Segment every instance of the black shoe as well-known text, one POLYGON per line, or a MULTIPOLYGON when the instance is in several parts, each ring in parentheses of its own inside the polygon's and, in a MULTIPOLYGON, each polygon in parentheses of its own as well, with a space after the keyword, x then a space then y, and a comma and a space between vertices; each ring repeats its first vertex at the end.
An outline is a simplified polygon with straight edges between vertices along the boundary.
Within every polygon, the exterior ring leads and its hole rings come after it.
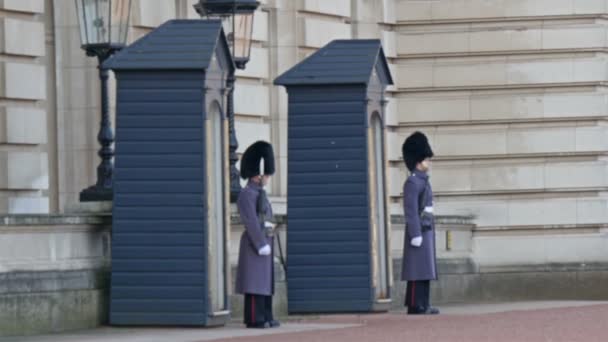
POLYGON ((425 308, 420 306, 408 306, 407 314, 422 314, 425 310, 425 308))
POLYGON ((428 313, 425 314, 435 315, 440 314, 440 310, 436 308, 432 307, 428 307, 430 308, 427 308, 426 312, 428 313))
POLYGON ((281 327, 279 326, 281 325, 279 321, 275 320, 272 320, 268 322, 271 328, 281 327))
POLYGON ((439 309, 432 307, 425 307, 427 308, 421 307, 416 307, 414 308, 408 308, 408 314, 419 315, 436 315, 440 313, 439 309))
POLYGON ((248 324, 245 326, 248 328, 259 329, 263 329, 270 328, 271 326, 269 322, 262 322, 264 323, 248 324))

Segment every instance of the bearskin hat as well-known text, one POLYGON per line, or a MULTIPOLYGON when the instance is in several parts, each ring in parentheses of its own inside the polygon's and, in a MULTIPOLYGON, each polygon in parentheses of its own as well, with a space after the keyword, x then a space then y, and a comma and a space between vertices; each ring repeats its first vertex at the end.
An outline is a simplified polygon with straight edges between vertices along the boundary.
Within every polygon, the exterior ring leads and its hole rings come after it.
POLYGON ((270 175, 274 174, 275 170, 275 160, 272 145, 264 141, 257 141, 248 147, 242 156, 240 166, 240 172, 241 178, 246 179, 257 176, 261 174, 270 175), (263 159, 263 170, 260 170, 260 164, 263 159))
POLYGON ((433 152, 426 136, 422 133, 417 131, 410 135, 405 141, 402 146, 402 151, 404 160, 408 170, 413 171, 416 167, 416 165, 427 158, 430 158, 434 156, 433 152))

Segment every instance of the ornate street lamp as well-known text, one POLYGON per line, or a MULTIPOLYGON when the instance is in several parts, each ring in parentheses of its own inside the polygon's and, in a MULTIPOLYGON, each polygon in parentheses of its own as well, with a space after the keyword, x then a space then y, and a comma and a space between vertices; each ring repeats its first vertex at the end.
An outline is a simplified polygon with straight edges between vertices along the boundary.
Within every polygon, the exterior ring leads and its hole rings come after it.
POLYGON ((98 153, 102 160, 97 169, 97 179, 96 184, 80 192, 80 201, 99 201, 112 200, 113 166, 112 158, 114 154, 111 144, 114 140, 109 114, 109 105, 107 81, 108 77, 108 70, 101 68, 101 64, 114 53, 123 48, 126 44, 130 18, 131 0, 75 0, 80 30, 81 46, 86 52, 87 56, 97 57, 99 64, 99 75, 101 82, 101 125, 97 138, 102 147, 98 153))
MULTIPOLYGON (((209 19, 221 19, 230 47, 233 59, 237 68, 244 69, 250 57, 253 28, 253 19, 254 13, 260 2, 253 0, 199 0, 199 3, 194 5, 194 7, 201 17, 209 19)), ((238 159, 236 151, 238 147, 234 125, 234 91, 235 75, 233 74, 227 78, 227 114, 229 118, 229 131, 230 139, 229 146, 230 174, 231 202, 235 203, 241 190, 239 172, 236 167, 236 163, 238 159)))

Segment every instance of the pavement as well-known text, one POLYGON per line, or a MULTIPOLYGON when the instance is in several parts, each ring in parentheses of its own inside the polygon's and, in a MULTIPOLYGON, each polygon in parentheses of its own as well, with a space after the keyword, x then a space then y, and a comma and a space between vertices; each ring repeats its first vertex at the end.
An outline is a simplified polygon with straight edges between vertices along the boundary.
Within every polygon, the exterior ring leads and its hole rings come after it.
POLYGON ((103 342, 109 341, 132 342, 200 342, 204 341, 265 342, 283 341, 296 342, 314 342, 318 341, 345 342, 371 341, 375 342, 394 341, 472 341, 490 341, 494 342, 509 341, 586 341, 608 341, 608 302, 592 301, 545 301, 535 302, 464 304, 441 306, 442 314, 435 316, 413 316, 400 312, 358 315, 353 314, 291 317, 278 329, 246 329, 240 324, 235 323, 219 328, 122 328, 104 327, 90 330, 40 336, 0 338, 2 342, 103 342))

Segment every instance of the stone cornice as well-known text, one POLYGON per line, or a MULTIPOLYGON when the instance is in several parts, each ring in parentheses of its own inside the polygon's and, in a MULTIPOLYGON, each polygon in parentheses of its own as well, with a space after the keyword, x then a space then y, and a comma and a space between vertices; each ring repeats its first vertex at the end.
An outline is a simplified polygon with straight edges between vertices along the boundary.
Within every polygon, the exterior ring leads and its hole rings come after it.
MULTIPOLYGON (((434 197, 441 197, 464 196, 470 197, 473 196, 503 196, 526 195, 532 195, 563 194, 572 194, 579 195, 582 193, 591 193, 596 194, 600 192, 608 191, 608 187, 577 187, 575 188, 559 188, 525 189, 499 190, 468 191, 434 191, 434 197)), ((403 194, 401 193, 398 195, 391 195, 391 198, 396 199, 402 198, 403 194)))
POLYGON ((397 88, 399 90, 389 91, 393 96, 401 94, 420 93, 447 92, 458 92, 487 91, 516 90, 537 89, 559 88, 580 87, 604 87, 608 86, 608 79, 607 81, 595 82, 573 82, 551 83, 539 83, 517 84, 503 84, 476 86, 453 86, 431 87, 417 87, 397 88))
POLYGON ((523 125, 538 124, 538 127, 546 127, 546 124, 557 123, 580 123, 587 122, 592 123, 602 121, 608 121, 608 116, 597 116, 563 117, 529 118, 518 118, 500 119, 484 120, 436 121, 399 122, 398 125, 392 126, 390 127, 394 129, 427 126, 466 126, 464 127, 491 125, 508 125, 511 127, 514 125, 523 125))
POLYGON ((608 223, 603 224, 560 224, 538 225, 513 225, 499 226, 477 227, 474 230, 476 236, 495 235, 497 233, 509 231, 510 232, 534 232, 532 231, 540 232, 549 230, 554 231, 561 231, 576 230, 578 234, 581 231, 586 231, 590 233, 597 233, 601 230, 608 228, 608 223))
MULTIPOLYGON (((474 229, 474 224, 475 216, 468 216, 464 215, 460 216, 456 215, 435 215, 435 222, 438 226, 438 228, 446 228, 443 226, 448 226, 452 230, 470 230, 474 229)), ((399 229, 400 225, 402 230, 405 223, 405 219, 404 215, 391 215, 391 224, 393 225, 392 229, 399 229)))
MULTIPOLYGON (((6 215, 0 216, 0 230, 9 227, 30 227, 34 226, 40 228, 58 226, 80 226, 84 225, 103 226, 111 226, 111 214, 105 214, 79 215, 44 215, 32 214, 6 215)), ((436 216, 436 222, 439 224, 452 224, 469 226, 473 225, 474 216, 457 216, 453 215, 443 216, 436 216)), ((288 223, 288 215, 274 215, 274 221, 282 226, 288 223)), ((232 212, 231 219, 231 225, 237 225, 241 224, 240 217, 236 212, 232 212)), ((390 221, 394 224, 404 223, 403 215, 392 215, 390 221)))
POLYGON ((572 48, 556 49, 541 49, 519 50, 484 51, 462 52, 442 52, 432 53, 410 54, 399 54, 396 58, 392 58, 397 64, 400 60, 419 59, 457 58, 468 57, 491 57, 495 56, 506 57, 513 56, 534 55, 538 56, 543 55, 551 55, 556 54, 567 55, 585 53, 608 53, 608 47, 599 46, 601 47, 572 48))
POLYGON ((111 216, 108 212, 107 214, 77 215, 79 214, 22 214, 4 215, 0 216, 0 227, 15 226, 47 226, 70 225, 106 225, 111 224, 111 216))
MULTIPOLYGON (((468 161, 470 164, 476 161, 486 161, 499 160, 503 162, 510 159, 526 159, 530 162, 536 162, 540 163, 545 162, 558 162, 569 161, 565 159, 589 157, 595 159, 598 157, 608 156, 608 151, 579 151, 575 152, 557 152, 535 153, 512 153, 502 154, 480 155, 453 155, 447 156, 445 155, 433 157, 433 162, 468 161)), ((393 166, 402 166, 403 162, 403 158, 389 160, 389 164, 397 164, 393 166)), ((423 125, 419 125, 418 127, 423 127, 423 125)))
POLYGON ((442 19, 420 20, 406 20, 408 21, 398 20, 393 26, 396 28, 407 26, 426 25, 466 24, 487 23, 520 22, 541 21, 573 20, 590 19, 608 19, 608 14, 600 13, 594 14, 580 14, 558 15, 525 16, 501 17, 474 18, 442 19))

